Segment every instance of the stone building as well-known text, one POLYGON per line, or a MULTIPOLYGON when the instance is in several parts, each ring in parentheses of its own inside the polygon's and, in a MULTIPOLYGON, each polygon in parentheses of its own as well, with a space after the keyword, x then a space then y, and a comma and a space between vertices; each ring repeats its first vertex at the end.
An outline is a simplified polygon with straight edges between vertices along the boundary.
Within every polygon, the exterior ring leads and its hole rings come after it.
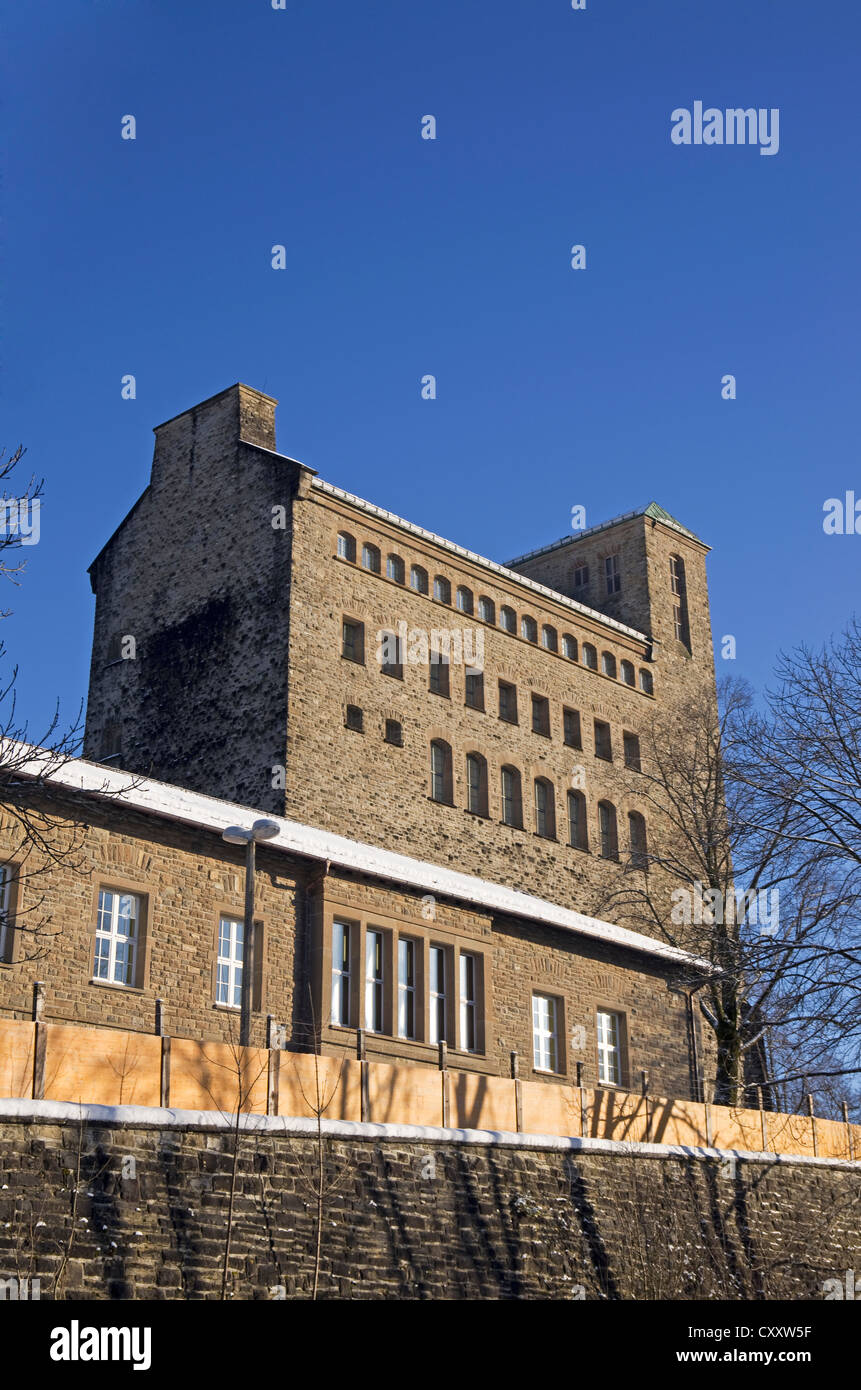
POLYGON ((275 448, 274 400, 238 384, 157 428, 151 483, 90 567, 96 607, 84 759, 33 783, 33 798, 49 796, 62 822, 87 825, 81 867, 62 866, 44 879, 47 906, 61 930, 38 960, 25 948, 28 877, 15 874, 14 821, 2 822, 9 884, 0 967, 0 1010, 24 1018, 36 977, 47 983, 48 1017, 148 1030, 160 999, 173 1031, 193 1037, 231 1038, 242 962, 242 853, 220 841, 224 826, 266 814, 278 819, 279 836, 259 852, 253 1040, 263 1043, 267 1016, 286 1024, 288 1047, 353 1048, 362 1029, 371 1056, 435 1064, 442 1041, 464 1069, 507 1076, 513 1051, 538 1079, 568 1080, 630 1089, 644 1069, 662 1095, 696 1096, 712 1050, 687 994, 701 964, 662 941, 599 918, 591 908, 624 873, 642 873, 652 826, 636 787, 640 733, 654 713, 684 695, 715 692, 703 543, 655 504, 501 566, 335 487, 275 448))
POLYGON ((618 877, 618 866, 642 859, 651 828, 629 772, 640 760, 640 733, 654 711, 685 693, 715 690, 705 568, 706 546, 654 504, 502 567, 327 483, 302 464, 275 452, 274 400, 244 386, 235 386, 157 428, 151 483, 90 568, 96 603, 85 756, 479 875, 566 906, 593 912, 618 877))

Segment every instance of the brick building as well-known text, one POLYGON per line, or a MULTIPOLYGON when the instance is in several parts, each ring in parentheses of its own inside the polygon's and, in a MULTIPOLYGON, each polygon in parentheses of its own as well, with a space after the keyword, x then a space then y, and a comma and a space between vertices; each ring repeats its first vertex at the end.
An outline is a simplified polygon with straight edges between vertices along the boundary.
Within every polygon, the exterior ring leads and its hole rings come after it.
MULTIPOLYGON (((238 384, 157 428, 151 483, 91 566, 96 608, 84 760, 33 783, 33 798, 49 796, 62 820, 86 824, 82 869, 65 866, 43 879, 48 907, 63 930, 39 961, 25 950, 28 877, 12 875, 0 969, 0 1008, 23 1017, 35 977, 45 979, 57 1018, 149 1029, 160 998, 174 1031, 205 1038, 231 1037, 241 946, 241 852, 221 842, 220 829, 263 813, 278 819, 279 837, 259 851, 254 1038, 262 1043, 267 1015, 287 1024, 288 1046, 303 1048, 318 1031, 325 1051, 352 1045, 361 1026, 373 1055, 433 1063, 444 1040, 464 1068, 504 1076, 515 1050, 539 1078, 570 1079, 579 1061, 589 1082, 628 1088, 644 1068, 663 1095, 697 1094, 694 1071, 709 1072, 712 1048, 685 995, 698 970, 690 955, 601 919, 593 911, 622 872, 641 872, 653 826, 636 791, 640 733, 655 711, 686 695, 715 691, 703 544, 655 504, 501 566, 322 481, 311 469, 275 451, 274 400, 238 384)), ((5 852, 14 864, 13 822, 7 818, 5 852)))

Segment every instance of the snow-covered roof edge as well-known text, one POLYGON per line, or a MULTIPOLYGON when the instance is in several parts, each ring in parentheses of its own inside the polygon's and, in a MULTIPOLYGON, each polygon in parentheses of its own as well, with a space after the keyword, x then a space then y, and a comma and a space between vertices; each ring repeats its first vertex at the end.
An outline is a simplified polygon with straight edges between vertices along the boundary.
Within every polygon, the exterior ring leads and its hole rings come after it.
MULTIPOLYGON (((266 842, 267 846, 440 896, 531 921, 540 922, 680 965, 711 970, 711 963, 667 943, 491 881, 266 813, 279 827, 279 834, 266 842)), ((16 772, 23 776, 40 777, 53 784, 92 795, 108 795, 129 808, 220 833, 229 825, 246 823, 262 814, 259 810, 76 758, 58 764, 50 751, 9 741, 10 754, 16 759, 16 772), (32 755, 29 761, 17 763, 27 753, 32 755)))
MULTIPOLYGON (((319 1127, 327 1137, 388 1142, 457 1143, 479 1147, 508 1147, 533 1150, 602 1152, 632 1157, 713 1159, 733 1156, 746 1162, 840 1168, 858 1172, 860 1162, 836 1158, 634 1141, 620 1141, 586 1136, 582 1137, 374 1122, 321 1119, 319 1127)), ((0 1122, 103 1125, 188 1131, 231 1131, 237 1127, 236 1113, 135 1106, 107 1106, 94 1103, 0 1099, 0 1122)), ((318 1133, 318 1119, 243 1113, 237 1117, 240 1132, 293 1135, 315 1137, 318 1133)))
POLYGON ((651 637, 517 572, 410 522, 387 510, 366 501, 318 477, 313 477, 311 481, 312 488, 334 496, 421 539, 432 543, 454 554, 557 603, 570 610, 645 644, 650 644, 651 637))

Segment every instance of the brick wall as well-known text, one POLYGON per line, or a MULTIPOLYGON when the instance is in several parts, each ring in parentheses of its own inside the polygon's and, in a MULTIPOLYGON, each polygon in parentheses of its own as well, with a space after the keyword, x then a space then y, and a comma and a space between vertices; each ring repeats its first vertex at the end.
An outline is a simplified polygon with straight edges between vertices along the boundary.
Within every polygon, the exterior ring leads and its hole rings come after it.
MULTIPOLYGON (((324 1136, 325 1203, 319 1295, 339 1299, 822 1299, 826 1279, 843 1280, 861 1261, 858 1180, 847 1168, 818 1164, 737 1162, 589 1150, 461 1143, 403 1132, 371 1138, 324 1136)), ((43 1298, 50 1297, 64 1247, 70 1256, 56 1296, 80 1299, 190 1299, 219 1297, 234 1138, 222 1128, 135 1127, 97 1122, 19 1122, 0 1119, 0 1274, 40 1277, 43 1298)), ((313 1284, 315 1139, 312 1135, 266 1129, 261 1125, 240 1139, 229 1293, 240 1299, 308 1298, 313 1284)))

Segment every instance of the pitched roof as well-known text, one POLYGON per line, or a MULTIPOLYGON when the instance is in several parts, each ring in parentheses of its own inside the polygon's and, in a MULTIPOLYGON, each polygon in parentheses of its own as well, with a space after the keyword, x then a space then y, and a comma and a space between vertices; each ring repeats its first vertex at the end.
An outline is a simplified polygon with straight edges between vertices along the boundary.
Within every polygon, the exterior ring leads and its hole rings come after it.
POLYGON ((644 516, 660 521, 665 525, 695 541, 698 545, 706 545, 696 534, 679 522, 657 503, 653 501, 646 506, 626 512, 596 525, 563 537, 556 541, 518 556, 506 562, 507 566, 514 566, 567 545, 577 542, 587 536, 595 534, 629 520, 644 516))
MULTIPOLYGON (((266 813, 279 826, 279 833, 265 846, 410 888, 473 905, 485 910, 548 925, 665 960, 672 964, 710 970, 710 963, 667 943, 494 882, 266 813)), ((16 773, 93 797, 110 797, 112 804, 219 833, 230 825, 247 823, 262 813, 254 809, 205 795, 170 784, 147 779, 80 758, 58 763, 49 750, 8 740, 9 749, 16 762, 16 773), (21 754, 31 754, 26 763, 21 754)))

